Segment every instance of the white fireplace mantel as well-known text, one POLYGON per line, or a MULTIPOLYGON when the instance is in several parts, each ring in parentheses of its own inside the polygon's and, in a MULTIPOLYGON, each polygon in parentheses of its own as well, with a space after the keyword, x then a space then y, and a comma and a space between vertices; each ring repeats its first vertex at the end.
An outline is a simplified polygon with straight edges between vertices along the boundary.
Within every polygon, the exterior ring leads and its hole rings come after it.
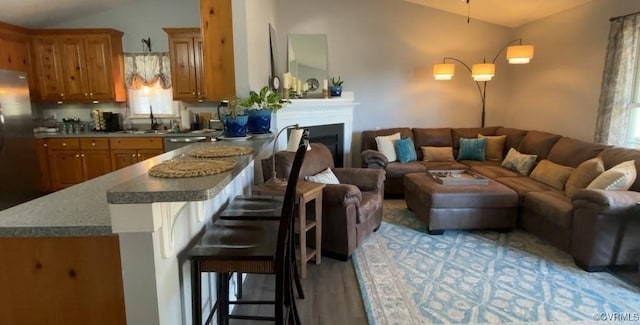
MULTIPOLYGON (((298 124, 302 127, 316 126, 332 124, 344 124, 344 159, 343 163, 345 167, 352 167, 351 150, 353 126, 353 114, 354 108, 360 103, 354 103, 353 92, 343 92, 342 97, 335 97, 326 99, 322 98, 296 99, 291 99, 291 103, 274 113, 272 120, 272 127, 274 127, 276 132, 289 125, 298 124)), ((287 146, 287 140, 286 135, 281 135, 278 139, 277 146, 278 150, 285 150, 287 146)))

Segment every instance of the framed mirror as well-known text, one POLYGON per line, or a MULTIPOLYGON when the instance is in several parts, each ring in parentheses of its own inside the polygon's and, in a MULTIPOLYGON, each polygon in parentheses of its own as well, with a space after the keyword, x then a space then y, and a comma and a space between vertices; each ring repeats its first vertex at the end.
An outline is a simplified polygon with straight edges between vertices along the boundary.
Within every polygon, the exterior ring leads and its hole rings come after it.
POLYGON ((322 94, 322 83, 324 79, 328 79, 327 38, 326 34, 288 34, 288 70, 292 76, 304 81, 309 85, 309 94, 322 94))

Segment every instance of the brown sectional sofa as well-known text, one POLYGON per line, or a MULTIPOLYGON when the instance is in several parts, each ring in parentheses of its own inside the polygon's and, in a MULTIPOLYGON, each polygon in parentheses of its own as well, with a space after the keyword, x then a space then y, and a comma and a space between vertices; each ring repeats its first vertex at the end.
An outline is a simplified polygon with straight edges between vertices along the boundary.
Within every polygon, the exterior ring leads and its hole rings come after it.
POLYGON ((496 135, 506 135, 504 154, 512 147, 524 154, 537 154, 537 162, 546 159, 558 164, 575 168, 584 161, 599 156, 603 159, 605 170, 625 161, 635 160, 636 170, 640 172, 640 150, 615 147, 583 141, 545 132, 501 127, 485 127, 481 128, 394 128, 363 132, 361 140, 361 155, 363 167, 384 169, 387 175, 385 190, 385 196, 404 195, 404 175, 408 173, 425 172, 430 169, 467 168, 507 186, 517 192, 519 200, 518 226, 550 242, 555 246, 572 254, 578 265, 587 270, 599 270, 611 265, 638 265, 640 256, 640 176, 636 179, 629 191, 612 191, 579 189, 570 198, 562 191, 501 166, 501 161, 479 161, 429 162, 423 161, 421 146, 451 146, 456 157, 460 137, 474 138, 480 133, 487 136, 496 135), (402 137, 411 137, 415 145, 418 160, 407 163, 388 162, 385 156, 377 151, 376 136, 393 134, 399 131, 402 137))

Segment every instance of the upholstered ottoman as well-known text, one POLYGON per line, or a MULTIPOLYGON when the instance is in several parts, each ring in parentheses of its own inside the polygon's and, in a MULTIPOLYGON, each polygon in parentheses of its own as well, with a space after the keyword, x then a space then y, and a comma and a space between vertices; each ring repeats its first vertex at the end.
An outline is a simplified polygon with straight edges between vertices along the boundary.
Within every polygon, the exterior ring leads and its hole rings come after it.
POLYGON ((419 218, 426 223, 429 234, 442 234, 444 230, 463 229, 494 229, 509 230, 515 227, 518 203, 518 196, 516 192, 505 186, 490 179, 487 185, 443 185, 434 180, 428 173, 411 173, 404 176, 404 186, 405 200, 409 209, 413 211, 419 218))

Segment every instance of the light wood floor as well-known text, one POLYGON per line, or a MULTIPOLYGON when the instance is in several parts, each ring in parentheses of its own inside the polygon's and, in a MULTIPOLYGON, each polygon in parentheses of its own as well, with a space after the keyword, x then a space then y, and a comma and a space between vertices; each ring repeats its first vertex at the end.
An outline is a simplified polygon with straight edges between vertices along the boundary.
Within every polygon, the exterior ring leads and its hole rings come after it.
MULTIPOLYGON (((303 324, 341 324, 360 325, 368 324, 361 296, 352 261, 342 261, 323 256, 320 265, 308 263, 307 276, 303 281, 305 299, 297 300, 297 304, 301 319, 303 324)), ((264 300, 271 300, 274 296, 274 275, 247 275, 243 290, 243 299, 264 300)), ((237 312, 243 314, 273 315, 273 306, 237 306, 237 312)), ((240 320, 231 320, 230 324, 268 324, 269 322, 248 321, 240 320)))

